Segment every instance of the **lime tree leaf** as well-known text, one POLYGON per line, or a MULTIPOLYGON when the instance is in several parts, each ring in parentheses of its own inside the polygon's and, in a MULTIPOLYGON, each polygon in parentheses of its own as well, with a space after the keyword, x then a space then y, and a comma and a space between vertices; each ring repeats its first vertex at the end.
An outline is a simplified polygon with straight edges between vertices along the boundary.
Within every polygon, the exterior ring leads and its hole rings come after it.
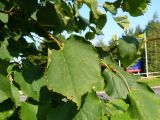
POLYGON ((160 97, 157 96, 153 93, 143 90, 133 90, 128 96, 128 101, 129 99, 130 106, 128 110, 129 113, 132 118, 135 118, 139 120, 157 120, 157 118, 160 118, 160 97))
POLYGON ((127 16, 117 16, 119 17, 114 17, 115 22, 123 29, 126 30, 130 29, 129 28, 130 23, 127 16))
POLYGON ((111 120, 133 120, 130 115, 126 112, 129 106, 129 105, 125 103, 122 99, 114 99, 110 101, 108 102, 110 103, 106 103, 107 108, 111 110, 110 111, 113 113, 110 115, 109 115, 111 118, 111 120))
POLYGON ((117 74, 113 72, 113 71, 109 69, 105 69, 102 74, 103 78, 104 77, 105 82, 106 86, 105 84, 105 89, 108 94, 109 95, 113 97, 114 98, 121 98, 125 99, 127 97, 128 91, 127 87, 126 86, 123 81, 124 78, 122 78, 117 74))
POLYGON ((52 108, 49 112, 47 118, 47 120, 53 120, 54 117, 54 120, 72 120, 73 117, 77 111, 76 105, 69 101, 63 104, 64 105, 59 106, 56 108, 52 108))
POLYGON ((85 99, 84 103, 82 107, 79 111, 75 116, 73 119, 74 120, 100 120, 102 116, 102 112, 103 110, 102 105, 103 105, 101 100, 95 96, 96 95, 92 93, 88 93, 87 97, 85 99))
POLYGON ((137 119, 133 118, 127 113, 119 113, 115 114, 112 118, 111 116, 111 120, 140 120, 142 119, 137 119))
POLYGON ((30 16, 32 12, 33 13, 38 7, 38 5, 37 0, 15 0, 15 1, 21 8, 24 12, 26 16, 30 16), (29 6, 29 7, 28 8, 28 6, 29 6))
POLYGON ((98 18, 97 13, 97 8, 98 4, 97 0, 83 0, 83 1, 90 9, 92 11, 95 18, 98 18))
POLYGON ((88 32, 85 34, 85 38, 90 40, 94 39, 95 35, 93 32, 88 32))
POLYGON ((140 51, 143 41, 141 40, 139 40, 132 36, 124 36, 123 38, 119 40, 118 51, 119 58, 121 62, 125 68, 129 66, 136 60, 140 57, 139 51, 140 51))
POLYGON ((72 8, 70 4, 67 5, 67 3, 63 1, 58 1, 58 5, 55 1, 55 4, 54 5, 56 10, 60 16, 63 16, 61 17, 64 23, 64 26, 67 31, 74 31, 75 25, 74 21, 73 12, 72 8))
POLYGON ((119 98, 121 95, 121 97, 125 97, 125 98, 127 97, 127 93, 133 89, 133 90, 135 89, 144 90, 148 91, 153 92, 152 90, 145 85, 143 84, 141 84, 137 82, 137 78, 125 72, 123 68, 120 67, 115 63, 114 62, 109 55, 105 55, 107 56, 103 57, 102 62, 102 66, 106 65, 105 64, 108 66, 102 73, 103 78, 104 76, 105 82, 105 89, 108 94, 115 95, 113 96, 119 98), (125 89, 128 90, 128 91, 126 91, 125 90, 125 89), (111 93, 108 93, 109 92, 111 93))
POLYGON ((90 12, 90 23, 94 23, 98 29, 102 29, 105 25, 107 20, 106 14, 103 13, 97 10, 96 13, 97 17, 94 16, 93 12, 90 12))
POLYGON ((8 14, 2 13, 0 13, 0 19, 3 23, 7 23, 8 21, 8 14))
MULTIPOLYGON (((47 117, 52 108, 51 104, 47 103, 42 104, 38 105, 38 109, 37 118, 39 120, 47 120, 47 117)), ((55 116, 53 117, 52 118, 52 119, 56 117, 55 116)), ((63 113, 62 111, 61 113, 63 113)), ((45 98, 44 97, 44 99, 45 99, 45 98)), ((63 115, 62 114, 62 116, 63 116, 63 115)))
POLYGON ((43 70, 39 67, 41 66, 35 65, 34 65, 27 60, 23 60, 22 63, 23 61, 23 67, 21 71, 15 71, 14 74, 14 81, 19 84, 21 90, 27 97, 31 97, 35 99, 35 100, 39 100, 39 96, 41 88, 42 87, 46 85, 46 80, 43 76, 43 70))
MULTIPOLYGON (((14 110, 7 110, 9 111, 0 112, 0 119, 3 120, 7 119, 7 118, 13 114, 14 110)), ((4 107, 5 107, 5 106, 4 105, 4 107)))
POLYGON ((21 120, 37 120, 37 119, 36 115, 38 110, 38 106, 34 105, 33 105, 29 103, 22 102, 21 105, 21 120))
POLYGON ((77 103, 78 107, 80 107, 81 100, 81 96, 83 95, 94 87, 97 82, 102 80, 100 71, 101 73, 100 66, 100 61, 97 54, 95 50, 92 46, 88 44, 85 39, 79 36, 73 36, 69 38, 69 40, 65 43, 64 48, 63 48, 59 51, 52 50, 51 62, 48 69, 48 88, 53 90, 56 92, 60 93, 76 103, 77 103))
POLYGON ((64 29, 64 22, 61 14, 57 13, 59 12, 55 10, 57 9, 53 6, 55 5, 49 2, 48 3, 47 1, 46 6, 41 7, 38 11, 36 15, 37 17, 37 19, 43 26, 49 30, 54 30, 60 32, 64 29))
POLYGON ((2 75, 0 75, 0 103, 9 98, 10 98, 14 99, 11 91, 10 81, 4 76, 2 75))
POLYGON ((125 120, 157 120, 157 118, 160 118, 160 108, 159 110, 160 104, 160 97, 159 97, 152 93, 148 91, 146 91, 142 89, 140 90, 132 90, 128 95, 127 102, 130 104, 128 109, 127 110, 127 111, 120 112, 111 117, 111 120, 122 120, 120 119, 125 120), (153 114, 150 114, 151 113, 153 114))
POLYGON ((11 84, 11 91, 14 98, 15 104, 17 106, 21 105, 20 104, 20 94, 18 88, 15 87, 14 84, 11 84))
POLYGON ((0 2, 0 9, 4 9, 5 8, 5 4, 2 2, 0 2))
POLYGON ((150 2, 150 0, 139 0, 141 1, 137 0, 132 1, 134 0, 124 0, 122 4, 122 8, 124 12, 125 11, 129 12, 131 16, 137 16, 141 15, 147 10, 147 6, 150 2))
POLYGON ((28 97, 31 97, 35 99, 35 100, 39 100, 39 95, 40 93, 39 94, 41 87, 45 85, 45 79, 43 77, 35 81, 32 82, 34 83, 28 83, 25 78, 22 74, 23 73, 19 72, 15 71, 14 74, 14 81, 20 85, 20 88, 23 93, 28 97))
POLYGON ((103 7, 106 11, 107 12, 108 11, 114 15, 118 14, 117 13, 117 8, 114 3, 109 2, 105 2, 103 5, 103 7))
POLYGON ((12 99, 8 99, 6 100, 1 103, 0 104, 0 118, 1 120, 5 120, 13 114, 14 110, 14 103, 10 100, 12 99))
POLYGON ((3 60, 0 59, 0 74, 5 75, 5 77, 8 73, 7 72, 7 68, 9 65, 9 61, 3 60))
POLYGON ((3 40, 5 41, 0 42, 0 54, 1 52, 0 58, 3 59, 11 59, 10 53, 9 52, 7 48, 8 46, 9 45, 7 40, 3 40))

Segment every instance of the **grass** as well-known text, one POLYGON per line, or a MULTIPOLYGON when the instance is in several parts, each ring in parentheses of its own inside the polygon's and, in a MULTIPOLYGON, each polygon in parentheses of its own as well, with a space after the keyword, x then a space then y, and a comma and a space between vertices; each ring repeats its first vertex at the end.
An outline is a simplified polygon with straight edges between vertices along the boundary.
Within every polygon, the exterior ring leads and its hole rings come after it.
POLYGON ((149 78, 147 79, 138 80, 140 81, 138 82, 142 82, 150 86, 151 87, 160 86, 160 78, 149 78))

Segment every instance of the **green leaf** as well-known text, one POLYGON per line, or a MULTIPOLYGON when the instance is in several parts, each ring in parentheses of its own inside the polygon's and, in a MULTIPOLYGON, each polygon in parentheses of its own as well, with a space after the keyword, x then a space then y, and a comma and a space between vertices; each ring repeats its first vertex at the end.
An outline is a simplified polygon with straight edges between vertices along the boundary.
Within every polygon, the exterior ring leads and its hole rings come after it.
MULTIPOLYGON (((9 111, 0 112, 0 118, 1 120, 5 120, 10 116, 13 114, 14 110, 7 110, 9 111)), ((6 107, 5 105, 4 107, 6 107)))
POLYGON ((34 83, 28 83, 24 76, 23 76, 21 72, 19 72, 15 71, 14 74, 15 78, 14 76, 14 81, 20 85, 20 88, 23 93, 28 97, 31 97, 35 99, 35 100, 39 100, 39 93, 42 86, 45 85, 44 78, 39 79, 35 81, 32 82, 34 83))
POLYGON ((7 78, 2 75, 0 75, 0 103, 9 98, 12 98, 13 100, 13 96, 11 90, 10 82, 7 78))
POLYGON ((64 28, 64 23, 61 13, 60 15, 54 6, 54 4, 48 2, 47 1, 46 6, 42 7, 38 10, 37 15, 36 15, 38 20, 43 26, 49 30, 53 30, 57 32, 61 32, 64 28))
POLYGON ((14 112, 14 103, 10 100, 12 99, 8 99, 6 100, 1 103, 0 104, 0 118, 1 120, 5 120, 11 116, 14 112))
POLYGON ((38 7, 38 5, 37 0, 15 0, 15 1, 21 8, 24 12, 27 17, 31 15, 38 7))
MULTIPOLYGON (((107 65, 106 69, 102 72, 102 74, 105 80, 105 89, 108 90, 110 90, 111 93, 115 93, 114 94, 116 97, 120 97, 119 95, 117 96, 116 96, 115 92, 116 94, 117 92, 122 96, 123 94, 123 97, 127 96, 127 93, 129 93, 123 90, 127 88, 128 91, 134 90, 135 89, 144 90, 148 91, 153 92, 152 90, 145 85, 143 84, 141 84, 137 82, 137 78, 128 73, 125 72, 123 68, 119 67, 111 58, 109 55, 106 55, 102 60, 102 64, 106 64, 107 65), (119 89, 118 90, 120 91, 113 91, 115 90, 119 89), (120 84, 118 87, 118 83, 120 84), (120 85, 121 87, 121 88, 119 87, 120 85), (115 86, 116 84, 116 88, 115 86), (111 85, 108 85, 109 84, 111 85)), ((105 91, 107 92, 109 91, 105 91)))
POLYGON ((114 17, 115 22, 123 29, 126 30, 130 29, 129 28, 130 23, 127 16, 117 16, 119 17, 114 17))
POLYGON ((9 52, 7 48, 8 46, 9 45, 7 40, 6 39, 2 42, 0 42, 0 54, 1 52, 0 58, 3 59, 11 59, 11 57, 9 52))
POLYGON ((96 97, 95 94, 91 93, 88 93, 88 94, 85 99, 84 103, 82 107, 79 111, 75 116, 73 119, 74 120, 100 120, 102 116, 103 107, 101 106, 103 105, 101 100, 96 97))
POLYGON ((37 120, 37 119, 36 115, 38 110, 38 106, 23 102, 21 104, 21 120, 37 120))
MULTIPOLYGON (((111 116, 111 120, 142 120, 140 119, 135 119, 131 117, 128 113, 119 113, 115 114, 112 118, 111 116)), ((148 119, 147 118, 147 120, 148 120, 148 119)))
POLYGON ((0 2, 0 9, 4 9, 5 8, 5 4, 2 2, 0 2))
POLYGON ((13 84, 11 84, 11 91, 14 98, 15 105, 18 106, 20 105, 20 94, 18 88, 13 84))
POLYGON ((137 0, 124 0, 122 4, 122 8, 124 12, 125 11, 129 12, 131 16, 137 16, 141 15, 147 10, 147 6, 150 2, 150 0, 139 0, 141 1, 137 0))
POLYGON ((90 40, 94 39, 95 35, 93 32, 88 32, 85 34, 85 38, 90 40))
POLYGON ((98 4, 97 0, 83 0, 83 1, 90 9, 93 13, 94 17, 97 19, 98 18, 97 13, 97 8, 98 4))
POLYGON ((122 80, 126 78, 124 77, 125 78, 121 77, 122 75, 123 77, 122 73, 121 76, 119 75, 114 72, 113 71, 109 69, 105 69, 102 74, 103 78, 104 77, 105 82, 106 86, 105 84, 105 89, 108 94, 109 95, 113 97, 114 98, 121 98, 125 99, 127 97, 128 91, 127 87, 126 86, 123 81, 125 80, 122 80))
POLYGON ((9 61, 3 60, 0 59, 0 74, 7 76, 8 72, 7 74, 7 68, 9 65, 10 64, 9 61))
POLYGON ((105 2, 103 5, 103 7, 106 11, 107 12, 108 11, 114 15, 118 14, 117 13, 117 8, 114 3, 109 2, 105 2))
POLYGON ((139 40, 132 36, 124 36, 123 38, 119 40, 119 44, 117 48, 119 49, 117 49, 118 51, 118 55, 121 62, 126 69, 128 66, 129 66, 136 60, 140 57, 140 54, 139 53, 141 49, 143 41, 141 40, 139 40))
POLYGON ((12 101, 14 101, 16 106, 20 105, 19 104, 19 98, 20 98, 18 89, 7 79, 8 78, 0 74, 0 103, 9 98, 11 98, 12 101))
POLYGON ((14 74, 14 81, 19 84, 20 88, 24 94, 28 97, 31 97, 36 100, 39 100, 39 98, 41 87, 45 86, 46 84, 46 80, 44 76, 43 78, 43 70, 39 67, 41 66, 35 65, 34 65, 27 60, 23 60, 22 63, 23 61, 23 66, 22 71, 15 71, 14 74))
POLYGON ((120 112, 111 117, 111 120, 122 120, 120 119, 125 120, 158 120, 156 119, 160 117, 160 109, 159 111, 160 103, 160 98, 154 94, 150 92, 146 91, 142 89, 140 90, 134 90, 129 93, 127 101, 130 105, 127 111, 120 112), (153 114, 150 114, 151 113, 153 114))
MULTIPOLYGON (((44 103, 46 104, 42 104, 38 105, 38 111, 37 116, 37 120, 47 120, 48 114, 51 114, 49 113, 52 109, 52 105, 48 103, 44 103)), ((56 116, 52 117, 52 120, 54 117, 54 120, 57 115, 58 117, 57 113, 56 116)), ((60 112, 63 113, 63 111, 60 112)), ((45 97, 44 99, 46 99, 45 97)), ((62 114, 61 116, 63 116, 62 114)), ((59 120, 59 119, 58 118, 58 120, 59 120)))
POLYGON ((129 101, 130 105, 129 109, 128 110, 129 113, 132 118, 137 118, 139 120, 157 120, 157 118, 160 118, 160 98, 153 93, 147 92, 149 91, 141 90, 133 90, 128 96, 129 101))
POLYGON ((2 13, 0 13, 0 19, 3 23, 7 23, 8 21, 8 14, 2 13))
POLYGON ((54 5, 57 12, 61 17, 61 18, 63 21, 65 29, 69 32, 72 31, 70 32, 74 31, 75 25, 73 14, 72 6, 69 2, 68 6, 67 3, 63 1, 58 1, 56 4, 56 1, 54 5))
POLYGON ((77 36, 73 36, 69 38, 69 40, 65 43, 64 48, 63 48, 59 51, 52 50, 51 62, 48 69, 48 88, 54 90, 54 91, 62 94, 68 98, 76 103, 77 103, 78 107, 80 107, 81 100, 81 96, 83 95, 94 87, 97 82, 102 80, 100 71, 101 73, 99 62, 100 62, 97 54, 95 50, 92 46, 88 44, 84 38, 77 36), (62 86, 63 83, 63 88, 62 86))
POLYGON ((77 112, 76 105, 69 101, 65 103, 64 104, 59 106, 55 108, 52 108, 48 114, 47 119, 48 120, 53 120, 54 117, 54 120, 72 120, 72 119, 76 112, 76 110, 77 112))
POLYGON ((94 23, 95 24, 97 28, 101 29, 105 26, 107 19, 106 14, 103 13, 97 10, 96 13, 96 15, 97 17, 94 16, 93 12, 90 12, 90 23, 94 23))

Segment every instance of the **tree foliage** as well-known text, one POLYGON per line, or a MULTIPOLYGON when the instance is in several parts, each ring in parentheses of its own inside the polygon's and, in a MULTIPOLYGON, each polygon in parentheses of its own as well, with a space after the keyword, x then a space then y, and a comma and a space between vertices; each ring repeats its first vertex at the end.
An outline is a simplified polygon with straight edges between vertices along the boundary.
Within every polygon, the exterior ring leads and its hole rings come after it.
MULTIPOLYGON (((106 50, 102 47, 95 47, 87 40, 95 38, 93 36, 102 34, 102 29, 106 22, 106 13, 104 13, 98 9, 98 0, 76 0, 72 1, 56 0, 0 0, 0 7, 0 77, 0 119, 17 120, 53 120, 51 119, 60 120, 117 120, 121 119, 134 120, 158 120, 160 113, 159 109, 160 105, 160 98, 155 95, 152 90, 145 85, 137 82, 137 78, 127 73, 117 65, 110 54, 116 48, 123 62, 123 64, 127 66, 134 61, 134 56, 136 56, 141 44, 137 39, 132 36, 124 36, 121 41, 110 46, 106 50), (79 13, 79 9, 83 7, 84 3, 90 10, 90 18, 85 18, 79 13), (86 31, 89 33, 84 36, 78 34, 82 31, 86 31), (67 39, 65 35, 70 35, 67 39), (64 36, 64 30, 66 33, 64 36), (102 96, 98 95, 102 93, 102 96), (106 92, 109 96, 107 97, 106 92)), ((135 1, 129 0, 118 0, 112 3, 110 2, 105 2, 103 7, 107 12, 111 12, 114 16, 119 8, 133 16, 137 16, 143 14, 150 0, 135 1)), ((126 29, 128 26, 128 19, 122 15, 114 19, 122 28, 126 29)))
POLYGON ((150 38, 151 40, 152 41, 147 42, 148 56, 149 65, 148 68, 149 66, 149 71, 159 71, 160 55, 159 56, 160 49, 160 45, 159 41, 160 35, 160 21, 157 13, 156 12, 153 16, 152 20, 148 22, 148 25, 147 23, 145 30, 148 41, 150 38), (151 39, 156 39, 154 40, 151 39))

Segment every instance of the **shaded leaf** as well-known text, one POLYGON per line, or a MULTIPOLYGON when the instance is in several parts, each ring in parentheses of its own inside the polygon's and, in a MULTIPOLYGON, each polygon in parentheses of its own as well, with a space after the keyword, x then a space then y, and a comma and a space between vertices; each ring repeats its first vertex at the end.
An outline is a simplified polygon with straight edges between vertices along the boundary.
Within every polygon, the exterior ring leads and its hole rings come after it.
POLYGON ((84 103, 82 107, 79 111, 75 116, 73 119, 74 120, 83 120, 81 119, 86 120, 100 120, 102 116, 103 107, 101 106, 103 105, 101 100, 96 97, 93 93, 88 93, 88 94, 85 99, 84 103))
POLYGON ((105 87, 106 92, 111 96, 115 98, 120 98, 125 99, 127 97, 128 91, 128 90, 124 82, 123 82, 125 78, 122 77, 116 73, 115 74, 112 70, 108 69, 105 69, 102 74, 103 78, 104 76, 105 84, 106 84, 105 87))
POLYGON ((38 7, 38 5, 37 0, 15 0, 15 1, 21 8, 27 17, 29 17, 38 7))
POLYGON ((85 34, 85 38, 90 40, 94 39, 95 35, 93 32, 88 32, 85 34))
POLYGON ((94 12, 90 12, 90 23, 94 23, 95 24, 97 28, 101 29, 105 26, 107 19, 106 14, 103 13, 97 10, 96 12, 97 16, 96 18, 93 13, 94 12))
POLYGON ((48 2, 47 1, 46 6, 41 7, 37 13, 37 15, 36 15, 38 20, 43 26, 49 30, 54 30, 58 32, 61 32, 64 28, 64 24, 63 20, 62 15, 57 12, 59 11, 56 11, 56 7, 55 9, 54 4, 48 2))
POLYGON ((84 38, 77 36, 71 36, 68 41, 65 43, 64 48, 59 51, 52 50, 51 62, 48 69, 48 85, 49 89, 53 89, 54 91, 62 94, 68 98, 68 99, 72 100, 80 107, 81 100, 81 96, 85 94, 87 91, 91 90, 94 85, 100 80, 102 80, 100 71, 99 60, 97 54, 95 50, 92 46, 88 44, 84 38), (63 83, 63 87, 61 86, 63 83), (61 63, 60 65, 58 64, 61 63))
POLYGON ((3 60, 0 59, 0 74, 4 75, 5 77, 8 73, 7 72, 7 68, 9 65, 10 64, 9 61, 3 60))
POLYGON ((1 103, 0 104, 0 118, 1 120, 5 120, 13 114, 14 111, 13 107, 14 109, 14 103, 10 100, 12 99, 8 99, 6 100, 1 103))
MULTIPOLYGON (((47 114, 51 114, 48 112, 50 112, 52 108, 51 104, 47 103, 43 104, 38 105, 38 109, 37 118, 39 120, 47 120, 47 118, 49 115, 47 114)), ((58 117, 58 114, 54 115, 52 114, 50 115, 54 117, 50 117, 53 118, 51 120, 54 118, 54 120, 57 115, 58 117)), ((62 114, 61 117, 63 116, 62 114)), ((58 120, 60 120, 59 118, 58 120)), ((45 98, 44 97, 44 99, 45 99, 45 98)), ((63 112, 63 111, 62 110, 62 112, 63 112)), ((66 119, 65 118, 65 120, 66 120, 66 119)))
POLYGON ((71 120, 75 114, 77 109, 75 104, 71 103, 73 102, 67 101, 69 102, 64 103, 64 105, 59 106, 56 108, 52 108, 48 114, 47 119, 48 120, 53 120, 54 117, 54 120, 71 120))
POLYGON ((138 39, 132 36, 123 36, 123 38, 119 40, 119 44, 117 48, 119 49, 117 49, 118 51, 118 55, 121 62, 125 68, 126 68, 131 65, 134 61, 138 59, 140 56, 139 52, 140 52, 143 41, 142 40, 138 40, 138 39))
POLYGON ((44 79, 43 78, 36 80, 38 81, 33 81, 33 83, 28 83, 24 77, 21 72, 16 72, 18 71, 14 72, 14 77, 15 75, 14 80, 15 82, 19 84, 21 90, 27 97, 31 97, 36 100, 39 100, 39 93, 42 86, 45 85, 44 79))

